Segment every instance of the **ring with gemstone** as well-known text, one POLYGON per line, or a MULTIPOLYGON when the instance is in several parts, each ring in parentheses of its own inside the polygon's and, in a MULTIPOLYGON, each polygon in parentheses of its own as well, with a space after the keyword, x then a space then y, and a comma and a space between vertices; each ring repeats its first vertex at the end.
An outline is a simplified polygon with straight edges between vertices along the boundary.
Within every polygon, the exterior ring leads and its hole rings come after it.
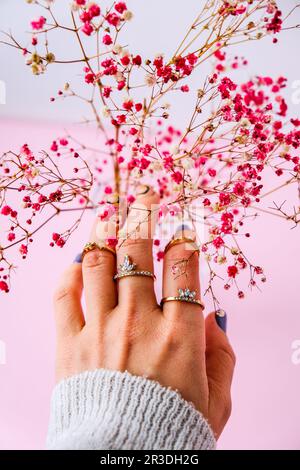
POLYGON ((120 279, 126 277, 135 276, 139 276, 150 277, 155 280, 156 278, 155 274, 149 271, 145 270, 140 270, 136 269, 136 264, 132 262, 131 258, 126 254, 124 257, 124 261, 120 266, 119 264, 119 269, 117 273, 114 277, 114 280, 120 279))
POLYGON ((164 303, 172 301, 177 301, 190 303, 199 305, 204 311, 205 306, 203 302, 201 300, 197 299, 196 298, 196 291, 193 291, 188 288, 183 289, 179 287, 178 291, 178 295, 174 296, 166 297, 161 300, 161 305, 162 307, 164 303))

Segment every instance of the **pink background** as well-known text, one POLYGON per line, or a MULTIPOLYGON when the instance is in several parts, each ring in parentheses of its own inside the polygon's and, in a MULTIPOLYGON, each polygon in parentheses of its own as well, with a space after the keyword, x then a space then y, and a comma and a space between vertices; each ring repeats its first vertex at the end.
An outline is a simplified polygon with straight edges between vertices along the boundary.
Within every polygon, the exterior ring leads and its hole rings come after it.
MULTIPOLYGON (((237 355, 237 364, 233 388, 233 411, 231 419, 219 442, 219 449, 300 449, 300 408, 299 403, 300 381, 300 366, 293 365, 291 344, 295 340, 300 339, 299 300, 299 231, 290 229, 289 225, 274 217, 264 217, 254 222, 256 236, 247 242, 249 254, 267 268, 268 283, 264 285, 263 292, 248 293, 244 301, 237 300, 229 294, 222 294, 229 317, 228 333, 237 355)), ((59 220, 41 233, 28 260, 19 262, 17 273, 14 277, 12 294, 0 296, 0 339, 6 343, 7 360, 5 365, 0 365, 0 449, 38 449, 44 447, 49 409, 49 400, 54 381, 55 338, 52 311, 52 292, 58 277, 62 271, 80 250, 87 237, 87 227, 91 220, 91 215, 75 234, 69 244, 62 250, 49 248, 49 233, 58 226, 59 220)), ((34 142, 34 147, 43 148, 61 131, 61 127, 31 122, 1 120, 1 151, 12 147, 16 150, 25 142, 34 142)), ((76 130, 78 137, 95 138, 85 130, 76 130)))
MULTIPOLYGON (((300 366, 292 363, 292 343, 300 338, 299 277, 299 229, 290 230, 291 226, 274 217, 264 216, 252 224, 255 235, 247 241, 247 253, 265 267, 268 280, 262 292, 248 292, 245 300, 241 301, 221 291, 229 318, 228 333, 238 358, 233 388, 233 411, 231 419, 219 442, 219 449, 300 449, 300 366)), ((0 365, 0 449, 36 449, 44 447, 49 408, 49 400, 54 381, 54 360, 55 340, 52 310, 52 291, 61 272, 81 249, 87 238, 87 228, 92 219, 91 213, 63 250, 49 248, 49 234, 64 222, 57 220, 40 234, 28 260, 19 262, 11 295, 0 295, 0 339, 6 343, 7 360, 5 365, 0 365)), ((44 76, 34 78, 24 63, 24 58, 7 48, 0 47, 1 61, 0 79, 7 85, 7 106, 0 106, 0 151, 17 150, 26 142, 36 149, 43 149, 53 138, 62 133, 63 125, 53 124, 59 119, 64 122, 78 121, 87 113, 76 100, 51 104, 48 98, 56 93, 67 79, 81 83, 80 70, 66 66, 50 68, 44 76)), ((130 24, 123 43, 132 45, 133 51, 152 58, 157 52, 173 53, 174 47, 198 12, 201 1, 185 0, 183 9, 181 0, 154 0, 143 2, 128 1, 128 6, 135 12, 135 19, 130 24)), ((272 47, 270 39, 238 46, 238 50, 232 48, 232 54, 245 55, 249 60, 249 69, 237 71, 237 81, 246 80, 254 74, 277 76, 284 74, 289 80, 286 96, 292 115, 299 117, 300 98, 293 85, 299 88, 300 68, 298 58, 299 30, 284 33, 276 47, 272 47)), ((24 31, 32 18, 40 12, 22 0, 0 0, 0 30, 12 29, 20 41, 27 40, 24 31)), ((185 125, 194 98, 192 93, 174 99, 174 121, 180 126, 185 125)), ((53 47, 60 57, 78 57, 77 45, 56 36, 53 47)), ((95 135, 90 131, 76 127, 77 136, 94 141, 95 135)), ((279 5, 288 11, 297 4, 299 0, 278 0, 279 5)), ((65 19, 65 7, 69 5, 69 0, 59 0, 56 7, 65 19)), ((208 68, 192 79, 194 87, 212 69, 208 68)), ((298 9, 293 23, 300 23, 298 9)), ((280 199, 289 198, 291 194, 287 192, 280 199)))

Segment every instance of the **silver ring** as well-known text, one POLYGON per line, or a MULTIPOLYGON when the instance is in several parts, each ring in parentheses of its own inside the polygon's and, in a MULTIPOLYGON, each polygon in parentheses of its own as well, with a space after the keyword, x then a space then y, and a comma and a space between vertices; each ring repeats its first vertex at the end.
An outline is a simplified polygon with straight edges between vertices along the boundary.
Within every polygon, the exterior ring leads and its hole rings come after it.
POLYGON ((130 257, 126 254, 124 257, 124 261, 123 262, 119 267, 118 273, 114 276, 114 280, 120 279, 125 277, 136 276, 140 276, 149 277, 155 280, 156 278, 155 274, 149 271, 145 270, 136 270, 136 264, 132 262, 130 257))

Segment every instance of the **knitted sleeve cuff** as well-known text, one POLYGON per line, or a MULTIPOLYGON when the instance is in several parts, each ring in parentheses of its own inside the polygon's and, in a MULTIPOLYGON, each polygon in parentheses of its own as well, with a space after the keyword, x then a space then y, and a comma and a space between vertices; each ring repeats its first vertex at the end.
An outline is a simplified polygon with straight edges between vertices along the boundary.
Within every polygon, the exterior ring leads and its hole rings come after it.
POLYGON ((82 373, 64 380, 55 387, 52 398, 49 428, 47 442, 48 449, 83 449, 106 450, 116 449, 153 450, 204 450, 214 449, 216 444, 212 430, 205 419, 195 408, 192 404, 187 402, 176 392, 161 386, 157 382, 140 377, 134 376, 127 372, 119 372, 101 369, 82 373))

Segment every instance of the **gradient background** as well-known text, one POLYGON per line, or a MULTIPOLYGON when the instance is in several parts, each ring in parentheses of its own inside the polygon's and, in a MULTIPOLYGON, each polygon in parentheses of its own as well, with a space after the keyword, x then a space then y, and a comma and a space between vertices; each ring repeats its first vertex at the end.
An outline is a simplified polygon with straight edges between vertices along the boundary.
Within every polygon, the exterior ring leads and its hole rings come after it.
MULTIPOLYGON (((255 221, 252 230, 256 235, 247 242, 247 253, 265 267, 268 280, 262 292, 247 293, 246 299, 242 301, 220 292, 229 316, 228 332, 238 358, 233 388, 233 411, 231 419, 219 442, 219 449, 300 449, 300 366, 292 362, 292 342, 300 340, 299 275, 299 229, 291 230, 291 226, 274 217, 266 216, 255 221)), ((25 262, 20 261, 11 293, 0 297, 0 340, 6 344, 6 364, 0 364, 0 449, 39 449, 44 447, 48 419, 50 394, 54 383, 54 362, 55 340, 51 301, 55 283, 60 273, 81 249, 87 238, 87 227, 92 219, 91 214, 62 251, 49 249, 49 233, 60 225, 60 220, 51 225, 36 239, 35 248, 25 262)), ((81 109, 76 101, 65 101, 60 104, 49 104, 49 98, 63 85, 69 74, 65 67, 51 68, 45 76, 34 78, 24 64, 24 59, 12 50, 0 46, 0 80, 5 81, 7 92, 6 105, 0 105, 0 151, 17 150, 26 142, 36 150, 47 148, 52 139, 64 133, 65 128, 72 130, 78 138, 96 142, 96 135, 92 128, 74 125, 74 115, 81 120, 81 109)), ((127 4, 135 13, 135 19, 130 25, 126 38, 136 52, 143 51, 144 57, 162 51, 171 52, 198 10, 200 1, 185 0, 185 13, 180 0, 142 2, 131 0, 127 4)), ((300 115, 300 100, 296 101, 292 84, 300 80, 300 67, 298 58, 299 30, 282 34, 279 45, 272 47, 269 40, 248 44, 238 51, 239 55, 245 54, 250 62, 249 70, 237 72, 242 80, 255 73, 274 76, 285 75, 290 81, 286 96, 293 115, 300 115)), ((22 0, 0 0, 0 30, 12 29, 19 39, 35 14, 35 7, 30 7, 22 0)), ((183 124, 191 97, 185 96, 185 102, 179 96, 173 104, 178 126, 183 124)), ((62 57, 75 57, 78 52, 71 43, 61 43, 57 37, 56 48, 62 57)), ((287 9, 298 3, 291 0, 278 0, 287 9)), ((290 190, 280 197, 280 201, 293 195, 290 190)), ((300 9, 294 15, 295 22, 300 22, 300 9)), ((60 0, 61 8, 69 1, 60 0)))

